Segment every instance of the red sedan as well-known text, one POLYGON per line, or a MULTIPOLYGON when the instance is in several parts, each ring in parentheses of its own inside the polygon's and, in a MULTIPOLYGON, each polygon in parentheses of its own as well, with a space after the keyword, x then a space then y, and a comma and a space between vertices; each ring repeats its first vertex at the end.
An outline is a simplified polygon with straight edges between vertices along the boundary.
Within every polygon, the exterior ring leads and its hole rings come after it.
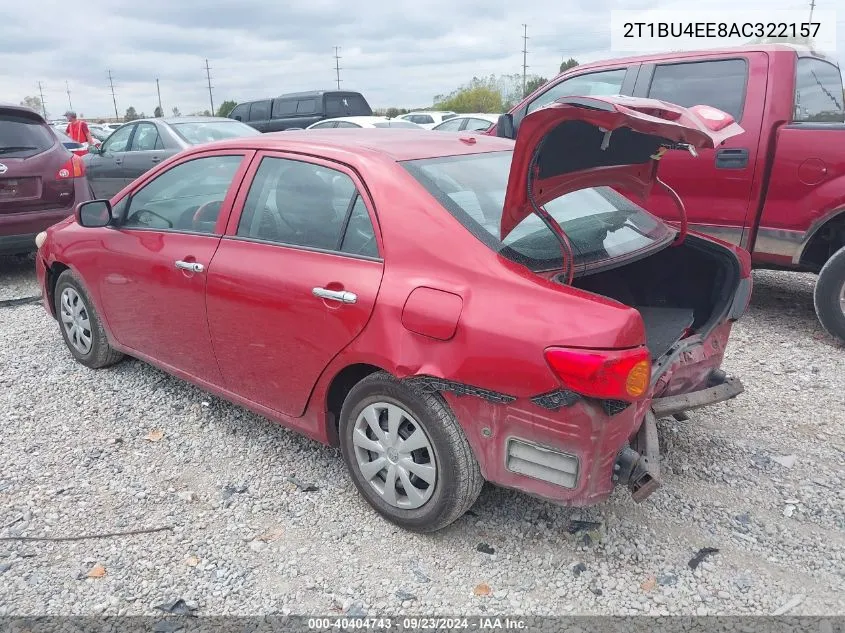
POLYGON ((46 309, 55 317, 72 356, 90 368, 106 367, 129 354, 327 444, 338 445, 359 493, 383 516, 412 531, 436 531, 457 519, 474 503, 484 480, 562 503, 585 505, 605 500, 616 484, 627 485, 640 501, 661 483, 655 419, 737 396, 743 386, 719 369, 732 324, 746 310, 751 290, 749 258, 743 250, 665 224, 612 190, 622 186, 647 196, 663 153, 711 147, 742 130, 725 114, 706 108, 685 109, 651 100, 614 97, 563 99, 526 117, 516 141, 477 135, 394 129, 291 132, 223 141, 189 149, 162 163, 108 201, 81 203, 75 216, 40 235, 37 268, 46 309))

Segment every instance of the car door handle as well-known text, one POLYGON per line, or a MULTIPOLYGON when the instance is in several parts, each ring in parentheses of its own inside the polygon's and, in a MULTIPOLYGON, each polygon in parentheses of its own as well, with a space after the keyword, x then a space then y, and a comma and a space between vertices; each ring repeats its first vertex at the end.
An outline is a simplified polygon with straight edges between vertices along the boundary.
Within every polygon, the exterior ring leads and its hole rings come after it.
POLYGON ((191 272, 200 273, 204 271, 204 267, 202 264, 195 262, 190 262, 179 260, 178 259, 175 263, 176 268, 189 271, 191 272))
POLYGON ((742 148, 721 149, 716 152, 715 164, 716 168, 723 169, 742 169, 747 167, 749 159, 749 153, 748 149, 742 148))
POLYGON ((153 156, 151 159, 151 160, 153 163, 157 163, 161 161, 161 157, 157 156, 153 156))
POLYGON ((357 300, 357 295, 348 291, 337 291, 318 287, 312 289, 312 295, 325 299, 333 300, 348 304, 354 304, 357 300))
POLYGON ((115 164, 120 165, 123 163, 123 159, 121 158, 114 158, 115 164))

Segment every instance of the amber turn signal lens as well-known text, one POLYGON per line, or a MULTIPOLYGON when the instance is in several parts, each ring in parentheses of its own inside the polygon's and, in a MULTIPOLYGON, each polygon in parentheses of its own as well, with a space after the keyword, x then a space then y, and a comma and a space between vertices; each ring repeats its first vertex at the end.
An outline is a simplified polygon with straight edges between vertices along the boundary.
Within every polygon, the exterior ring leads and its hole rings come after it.
POLYGON ((631 396, 637 398, 643 395, 646 391, 648 387, 650 378, 650 363, 646 359, 635 364, 629 372, 626 381, 626 391, 631 396))

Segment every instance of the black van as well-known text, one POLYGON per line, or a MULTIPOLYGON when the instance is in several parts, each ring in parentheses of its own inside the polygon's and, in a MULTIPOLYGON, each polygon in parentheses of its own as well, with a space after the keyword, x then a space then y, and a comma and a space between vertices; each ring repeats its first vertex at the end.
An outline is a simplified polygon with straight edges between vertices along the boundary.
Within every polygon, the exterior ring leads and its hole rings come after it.
POLYGON ((312 91, 286 94, 275 98, 242 103, 236 106, 229 114, 229 118, 241 121, 262 132, 272 132, 285 130, 291 128, 304 128, 323 119, 347 116, 372 116, 372 110, 365 98, 359 92, 341 91, 312 91))

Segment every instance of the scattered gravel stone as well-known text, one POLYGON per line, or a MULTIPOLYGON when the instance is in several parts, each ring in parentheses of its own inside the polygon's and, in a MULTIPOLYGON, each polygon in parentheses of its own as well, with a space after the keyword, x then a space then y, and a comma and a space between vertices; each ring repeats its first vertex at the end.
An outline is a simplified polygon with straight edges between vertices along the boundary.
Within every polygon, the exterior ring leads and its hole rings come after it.
POLYGON ((476 546, 476 550, 482 553, 491 555, 495 553, 495 549, 491 546, 485 542, 481 542, 476 546))
MULTIPOLYGON (((690 412, 690 421, 659 420, 663 486, 642 504, 633 503, 627 490, 617 489, 607 501, 590 508, 563 508, 514 491, 486 485, 472 511, 443 532, 424 535, 404 531, 382 519, 361 500, 336 449, 325 447, 131 358, 104 370, 92 371, 71 360, 54 322, 38 303, 0 308, 0 421, 0 537, 83 535, 173 525, 173 531, 84 541, 0 543, 0 615, 151 616, 171 620, 158 606, 180 599, 198 615, 369 614, 431 615, 500 613, 606 615, 767 615, 788 606, 788 615, 845 615, 845 464, 845 429, 836 413, 845 411, 845 350, 822 331, 812 309, 813 276, 757 270, 750 312, 734 325, 723 368, 742 379, 747 391, 732 401, 690 412), (717 545, 721 551, 692 570, 686 561, 703 545, 717 545), (76 574, 100 563, 107 574, 76 581, 76 574), (478 543, 495 544, 495 554, 482 555, 475 549, 478 543), (320 487, 305 495, 289 478, 320 487), (796 456, 788 469, 769 456, 796 456), (160 442, 143 439, 155 428, 164 432, 160 442), (647 593, 640 586, 651 576, 658 585, 647 593), (244 488, 223 499, 225 487, 244 488), (483 584, 490 594, 473 594, 483 584), (592 525, 570 532, 581 521, 592 525)), ((0 298, 37 294, 31 259, 0 258, 0 298)))

